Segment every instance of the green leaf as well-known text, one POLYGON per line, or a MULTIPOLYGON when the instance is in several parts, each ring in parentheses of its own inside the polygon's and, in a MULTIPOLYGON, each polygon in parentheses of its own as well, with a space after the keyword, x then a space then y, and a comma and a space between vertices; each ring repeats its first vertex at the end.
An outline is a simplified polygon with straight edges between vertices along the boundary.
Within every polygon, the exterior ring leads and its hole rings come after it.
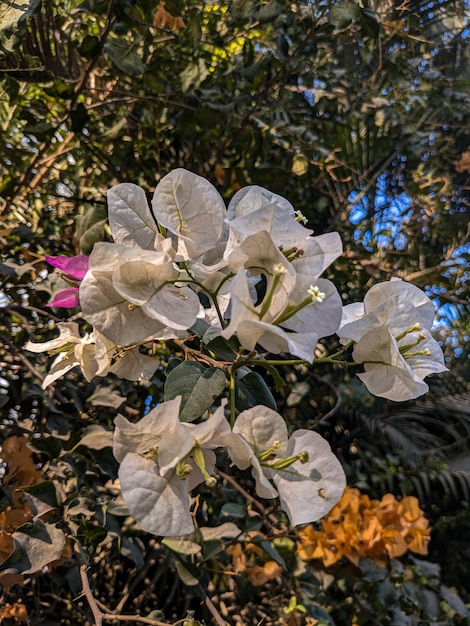
POLYGON ((64 533, 53 524, 46 524, 40 520, 36 520, 33 522, 25 524, 19 528, 13 533, 14 545, 14 552, 1 564, 0 569, 1 572, 12 574, 32 574, 40 571, 43 567, 60 558, 65 546, 65 538, 64 533))
POLYGON ((165 10, 173 16, 176 17, 180 17, 187 7, 184 0, 165 0, 165 10))
POLYGON ((237 370, 237 378, 235 382, 236 392, 236 407, 240 412, 260 404, 277 411, 277 404, 272 394, 262 376, 256 372, 250 371, 248 368, 242 367, 237 370))
POLYGON ((235 359, 239 349, 239 345, 235 337, 233 337, 227 340, 220 336, 211 339, 208 331, 202 339, 202 343, 206 343, 206 347, 213 355, 217 360, 233 362, 235 359))
POLYGON ((221 517, 225 517, 244 518, 246 515, 246 511, 243 507, 236 503, 230 502, 226 503, 222 506, 221 513, 221 517))
POLYGON ((180 419, 184 422, 191 422, 204 414, 212 405, 215 399, 224 392, 226 383, 225 374, 219 368, 211 367, 207 368, 199 363, 191 361, 185 361, 172 369, 167 378, 164 391, 164 401, 171 400, 181 394, 182 400, 180 411, 180 419))
POLYGON ((175 563, 177 573, 181 581, 185 584, 189 586, 193 586, 197 585, 199 581, 200 573, 198 569, 193 565, 185 563, 185 564, 177 560, 175 563))
POLYGON ((136 537, 123 537, 121 540, 121 555, 131 560, 136 565, 137 569, 143 568, 145 563, 144 556, 145 552, 145 548, 142 542, 136 537))
POLYGON ((269 2, 261 7, 259 11, 256 14, 256 19, 261 23, 268 23, 273 21, 282 13, 285 8, 282 3, 277 0, 269 0, 269 2))
POLYGON ((81 518, 79 526, 77 532, 77 536, 84 538, 91 543, 95 545, 99 544, 105 540, 107 536, 107 531, 104 527, 97 525, 91 521, 84 518, 81 518))
POLYGON ((93 35, 87 34, 82 41, 80 46, 78 47, 78 51, 80 55, 89 60, 93 58, 97 51, 99 46, 99 38, 93 35))
POLYGON ((278 371, 276 367, 269 364, 265 363, 261 360, 257 361, 257 366, 263 367, 272 377, 274 381, 275 385, 276 391, 279 391, 284 386, 284 382, 278 371))
POLYGON ((250 21, 256 12, 257 4, 254 0, 233 0, 230 4, 230 12, 231 24, 239 26, 250 21))
POLYGON ((329 14, 329 22, 338 29, 346 28, 353 20, 360 18, 361 10, 358 4, 350 0, 346 0, 346 1, 331 8, 329 14))
POLYGON ((286 570, 287 570, 287 566, 285 561, 274 546, 268 540, 264 540, 259 543, 263 549, 269 556, 286 570))
POLYGON ((216 527, 201 527, 200 530, 202 534, 204 541, 210 541, 208 540, 227 538, 232 539, 236 537, 241 537, 245 534, 232 522, 226 522, 216 527))
POLYGON ((203 59, 199 58, 188 65, 183 71, 180 76, 181 82, 181 88, 184 93, 191 88, 198 88, 201 84, 209 75, 209 71, 206 64, 203 59))
POLYGON ((104 49, 107 56, 119 70, 130 76, 136 76, 144 73, 146 69, 145 65, 142 61, 136 49, 136 44, 116 39, 112 39, 105 42, 104 49))
POLYGON ((48 480, 37 484, 21 488, 25 495, 34 517, 40 516, 57 508, 59 504, 59 499, 60 497, 56 489, 55 482, 48 480))
POLYGON ((445 585, 441 585, 440 590, 442 596, 452 609, 459 617, 464 618, 469 616, 469 611, 465 604, 459 596, 453 591, 445 585))
POLYGON ((110 387, 105 385, 101 385, 96 388, 94 393, 88 398, 88 402, 94 406, 99 406, 110 407, 117 409, 124 403, 126 399, 124 396, 120 395, 118 391, 114 390, 110 387))
POLYGON ((77 218, 76 225, 76 237, 78 240, 81 251, 85 254, 89 254, 95 243, 104 239, 104 226, 107 221, 107 210, 105 206, 97 205, 92 206, 86 205, 85 211, 81 216, 77 218))
POLYGON ((79 446, 82 445, 92 449, 99 450, 113 445, 113 431, 97 424, 93 424, 86 428, 84 435, 76 445, 74 449, 79 446))
POLYGON ((191 540, 184 537, 166 537, 162 540, 162 544, 166 545, 170 549, 174 552, 181 554, 188 555, 195 555, 201 551, 201 545, 191 540))
POLYGON ((205 561, 209 560, 221 552, 223 548, 223 543, 218 539, 210 539, 204 543, 202 560, 205 561))
POLYGON ((378 565, 371 559, 367 558, 361 558, 359 562, 359 567, 362 575, 362 579, 368 582, 376 583, 384 580, 387 576, 387 571, 385 568, 378 565))

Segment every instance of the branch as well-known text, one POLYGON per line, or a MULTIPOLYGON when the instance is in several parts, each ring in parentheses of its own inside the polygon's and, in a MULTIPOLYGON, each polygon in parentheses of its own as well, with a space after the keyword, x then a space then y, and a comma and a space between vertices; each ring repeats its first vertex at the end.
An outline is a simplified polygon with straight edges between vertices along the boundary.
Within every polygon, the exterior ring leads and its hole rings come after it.
POLYGON ((245 499, 252 503, 255 508, 264 516, 266 524, 272 532, 275 530, 273 524, 278 522, 276 516, 267 509, 255 498, 238 483, 235 478, 225 473, 217 468, 215 468, 215 472, 225 481, 232 485, 245 499))
POLYGON ((123 621, 138 622, 155 626, 169 626, 168 624, 148 617, 139 616, 135 615, 117 615, 106 613, 102 614, 102 619, 108 621, 123 621))
POLYGON ((80 576, 82 584, 82 590, 92 612, 95 626, 102 626, 103 620, 108 621, 125 621, 138 622, 151 625, 152 626, 169 626, 168 624, 151 618, 134 615, 117 615, 110 613, 103 613, 100 609, 92 593, 89 583, 88 577, 86 572, 87 566, 81 564, 80 569, 80 576))
POLYGON ((93 615, 95 626, 102 626, 103 618, 103 614, 98 607, 91 591, 85 565, 80 565, 80 576, 82 584, 82 591, 85 596, 93 615))
POLYGON ((227 626, 227 622, 223 618, 218 611, 210 598, 201 584, 202 583, 198 583, 198 587, 199 591, 203 597, 207 608, 213 617, 216 623, 220 626, 227 626))

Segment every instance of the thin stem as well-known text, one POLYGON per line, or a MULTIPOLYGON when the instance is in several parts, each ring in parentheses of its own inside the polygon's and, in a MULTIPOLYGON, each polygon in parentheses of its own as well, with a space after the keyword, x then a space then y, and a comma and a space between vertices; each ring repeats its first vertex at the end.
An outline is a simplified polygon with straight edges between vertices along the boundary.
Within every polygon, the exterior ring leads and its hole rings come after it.
POLYGON ((107 613, 102 614, 102 619, 108 621, 122 621, 139 622, 144 624, 148 624, 154 626, 169 626, 168 624, 151 618, 135 615, 118 615, 107 613))
POLYGON ((244 361, 243 365, 257 365, 261 364, 273 366, 290 365, 309 365, 313 364, 309 361, 304 359, 282 360, 267 360, 251 358, 244 361))
POLYGON ((230 368, 230 424, 233 429, 235 423, 236 409, 236 388, 235 381, 236 383, 235 375, 236 369, 234 372, 233 368, 230 368))
POLYGON ((254 497, 239 484, 233 476, 231 476, 216 468, 215 471, 223 480, 233 486, 247 501, 251 502, 256 509, 262 514, 265 519, 265 524, 269 527, 270 531, 276 530, 273 525, 279 523, 277 517, 266 508, 254 497))
POLYGON ((161 285, 157 291, 166 284, 185 283, 193 284, 200 288, 212 301, 216 310, 218 317, 223 329, 226 325, 226 321, 223 317, 217 299, 216 293, 206 287, 201 283, 193 278, 189 279, 178 279, 166 281, 161 285))
MULTIPOLYGON (((102 626, 103 620, 110 621, 127 621, 138 622, 151 625, 152 626, 169 626, 168 624, 151 618, 134 615, 126 615, 107 613, 103 613, 98 606, 97 602, 92 593, 86 571, 88 566, 82 564, 80 567, 80 576, 82 584, 82 590, 92 612, 95 626, 102 626)), ((225 626, 225 621, 222 625, 225 626)))
POLYGON ((201 595, 203 596, 205 605, 211 614, 215 621, 218 626, 227 626, 227 623, 220 614, 205 590, 201 583, 198 583, 198 588, 201 595))
POLYGON ((80 576, 82 584, 82 589, 90 608, 93 615, 94 621, 95 626, 102 626, 103 614, 97 605, 94 597, 91 590, 88 578, 86 571, 87 567, 86 565, 80 565, 80 576))

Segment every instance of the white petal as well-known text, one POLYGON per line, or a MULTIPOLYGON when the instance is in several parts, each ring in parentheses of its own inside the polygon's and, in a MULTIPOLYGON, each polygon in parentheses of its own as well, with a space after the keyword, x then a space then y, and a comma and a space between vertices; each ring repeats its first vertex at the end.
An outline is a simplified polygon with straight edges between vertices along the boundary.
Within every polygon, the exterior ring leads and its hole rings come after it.
POLYGON ((258 405, 250 409, 244 411, 239 414, 233 428, 233 432, 243 437, 251 445, 258 456, 271 448, 276 442, 277 448, 274 454, 279 455, 283 455, 286 449, 288 437, 287 427, 283 418, 273 410, 268 407, 258 405))
POLYGON ((314 353, 318 340, 316 333, 302 333, 288 332, 277 326, 270 324, 253 320, 241 321, 237 328, 237 336, 242 346, 249 350, 253 350, 258 343, 267 351, 273 354, 289 353, 299 358, 312 362, 314 357, 314 353))
POLYGON ((142 311, 150 317, 154 318, 162 324, 179 331, 183 331, 189 328, 194 324, 202 309, 198 295, 189 287, 178 287, 174 285, 165 285, 156 292, 142 307, 142 311))
POLYGON ((44 379, 42 384, 42 388, 45 389, 52 383, 61 377, 67 372, 79 364, 74 354, 68 356, 64 353, 60 353, 56 358, 53 363, 48 373, 44 379))
POLYGON ((308 452, 309 460, 303 464, 299 461, 294 462, 291 466, 284 470, 273 470, 274 481, 278 489, 282 508, 287 514, 292 525, 306 524, 318 520, 328 513, 341 497, 346 485, 345 474, 339 461, 332 452, 328 442, 315 432, 302 429, 294 432, 289 441, 286 456, 296 455, 303 451, 308 452))
POLYGON ((414 375, 411 370, 400 369, 385 365, 365 364, 366 371, 357 375, 371 393, 376 396, 385 398, 394 401, 404 401, 413 399, 419 397, 428 391, 428 385, 420 378, 414 375))
POLYGON ((144 190, 135 184, 127 183, 122 183, 110 189, 107 194, 109 222, 112 235, 115 243, 131 246, 138 246, 145 249, 154 249, 157 242, 162 239, 149 207, 144 190))
POLYGON ((174 536, 188 534, 195 528, 190 514, 188 488, 187 482, 173 474, 168 477, 160 476, 156 462, 145 459, 136 454, 128 453, 120 465, 119 472, 122 494, 130 513, 138 523, 141 529, 158 536, 174 536))
POLYGON ((425 328, 431 328, 435 315, 435 310, 432 302, 421 289, 412 284, 398 279, 389 281, 376 284, 368 291, 364 299, 364 304, 366 313, 378 309, 383 302, 397 296, 396 304, 392 313, 390 311, 390 318, 394 328, 398 326, 395 322, 398 318, 400 328, 405 329, 418 321, 425 328))
POLYGON ((136 423, 131 422, 121 415, 117 416, 114 421, 115 425, 115 429, 113 437, 113 454, 118 461, 121 462, 127 453, 132 452, 143 454, 158 447, 162 438, 166 433, 173 432, 180 425, 179 418, 179 412, 181 401, 181 395, 171 400, 163 403, 153 409, 136 423))
POLYGON ((231 432, 230 426, 225 416, 225 407, 228 401, 224 398, 221 404, 207 420, 196 425, 183 424, 183 427, 187 427, 192 426, 192 437, 197 441, 201 448, 216 448, 225 445, 225 439, 231 432))
POLYGON ((120 378, 133 381, 146 380, 150 380, 160 363, 156 358, 142 354, 136 349, 125 351, 122 357, 117 359, 110 369, 110 371, 120 378))
POLYGON ((80 286, 80 299, 83 317, 106 337, 117 345, 126 345, 143 341, 150 336, 160 337, 165 330, 165 326, 160 322, 152 318, 140 307, 132 307, 115 289, 113 285, 113 272, 88 271, 80 286))
POLYGON ((295 218, 295 209, 289 201, 281 196, 259 186, 254 185, 244 187, 235 193, 229 204, 227 211, 227 216, 229 220, 248 215, 256 211, 270 207, 275 209, 286 217, 295 218))
POLYGON ((293 247, 302 248, 302 243, 313 231, 305 228, 294 219, 286 218, 285 214, 278 211, 273 207, 268 206, 264 209, 259 210, 244 216, 236 218, 230 222, 230 228, 225 257, 228 258, 241 244, 246 238, 258 232, 265 231, 269 234, 274 243, 279 247, 282 246, 285 251, 293 247))
MULTIPOLYGON (((375 395, 396 401, 403 401, 416 398, 428 391, 428 385, 421 380, 427 375, 445 370, 442 353, 437 343, 429 336, 408 352, 429 348, 430 356, 413 356, 406 358, 400 353, 399 346, 388 328, 380 327, 362 338, 355 346, 352 355, 357 362, 364 362, 365 373, 358 375, 371 393, 375 395)), ((401 344, 413 343, 418 337, 418 332, 407 334, 401 341, 401 344)))
POLYGON ((216 245, 221 237, 225 227, 224 220, 226 212, 225 206, 222 198, 213 185, 205 179, 184 169, 179 168, 172 171, 161 180, 156 189, 152 201, 153 211, 159 223, 183 240, 178 252, 188 259, 196 259, 216 245))
POLYGON ((80 343, 81 337, 78 324, 74 322, 58 322, 57 327, 60 331, 60 335, 55 339, 41 343, 36 343, 28 341, 25 345, 25 349, 31 352, 38 353, 56 349, 67 343, 80 343))
POLYGON ((252 475, 255 480, 256 485, 255 489, 258 496, 268 499, 275 498, 279 495, 278 492, 271 483, 270 483, 266 474, 258 459, 254 456, 252 460, 252 475))
POLYGON ((298 259, 291 261, 297 273, 307 274, 313 277, 318 277, 342 254, 343 250, 341 239, 339 233, 333 232, 314 237, 309 237, 299 245, 303 253, 298 259))
MULTIPOLYGON (((285 328, 301 333, 315 333, 318 339, 332 335, 337 331, 341 320, 342 310, 342 303, 341 298, 335 287, 331 281, 324 279, 316 279, 313 283, 318 289, 326 295, 322 302, 313 302, 302 309, 293 316, 281 324, 285 328)), ((312 283, 311 277, 301 274, 296 277, 295 289, 290 293, 290 299, 296 302, 300 302, 307 296, 307 290, 312 283)))
MULTIPOLYGON (((231 282, 230 318, 230 323, 221 334, 226 340, 235 334, 241 322, 245 320, 257 320, 258 318, 253 301, 248 280, 245 269, 241 267, 231 282)), ((253 349, 254 345, 248 349, 253 349)))

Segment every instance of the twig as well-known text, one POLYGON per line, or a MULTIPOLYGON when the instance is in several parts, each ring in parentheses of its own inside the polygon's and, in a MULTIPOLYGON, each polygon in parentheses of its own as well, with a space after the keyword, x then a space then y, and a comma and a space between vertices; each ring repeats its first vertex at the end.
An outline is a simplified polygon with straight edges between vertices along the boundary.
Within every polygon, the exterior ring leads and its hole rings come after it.
POLYGON ((265 522, 272 532, 276 529, 272 525, 278 522, 278 520, 275 515, 271 513, 255 498, 238 483, 235 478, 225 473, 217 468, 215 468, 215 472, 225 481, 232 485, 246 500, 250 501, 253 505, 265 518, 265 522))
MULTIPOLYGON (((124 621, 139 622, 150 625, 155 626, 169 626, 168 624, 151 618, 135 615, 117 615, 106 613, 102 615, 102 619, 108 621, 124 621)), ((222 626, 226 626, 225 622, 222 626)))
MULTIPOLYGON (((86 565, 80 565, 80 576, 82 584, 82 592, 86 599, 92 612, 95 626, 102 626, 103 620, 108 621, 127 621, 138 622, 151 625, 152 626, 169 626, 168 624, 151 618, 134 615, 118 615, 110 613, 103 613, 98 606, 97 602, 92 593, 86 571, 87 567, 86 565)), ((225 621, 222 626, 226 626, 225 621)))
POLYGON ((232 364, 227 361, 220 361, 213 359, 205 354, 200 350, 191 348, 185 345, 185 340, 180 340, 175 338, 171 341, 183 350, 187 358, 198 361, 203 361, 209 364, 210 366, 215 367, 222 369, 226 366, 232 364))
POLYGON ((102 626, 103 620, 103 614, 98 607, 91 591, 85 565, 80 565, 80 576, 82 584, 82 589, 93 615, 95 626, 102 626))
POLYGON ((40 373, 26 357, 22 353, 19 347, 17 346, 6 337, 2 334, 0 334, 0 341, 4 342, 10 349, 22 362, 25 366, 30 372, 36 378, 42 383, 44 381, 44 377, 40 373))
POLYGON ((219 626, 227 626, 227 623, 220 614, 210 598, 201 583, 198 583, 198 587, 199 591, 203 597, 206 606, 209 611, 219 626))
POLYGON ((96 53, 86 68, 75 90, 74 96, 71 100, 69 107, 69 113, 75 104, 79 96, 86 87, 88 80, 102 53, 104 48, 104 45, 109 34, 116 19, 113 15, 115 8, 116 0, 111 0, 109 3, 106 18, 105 26, 100 36, 96 53))

